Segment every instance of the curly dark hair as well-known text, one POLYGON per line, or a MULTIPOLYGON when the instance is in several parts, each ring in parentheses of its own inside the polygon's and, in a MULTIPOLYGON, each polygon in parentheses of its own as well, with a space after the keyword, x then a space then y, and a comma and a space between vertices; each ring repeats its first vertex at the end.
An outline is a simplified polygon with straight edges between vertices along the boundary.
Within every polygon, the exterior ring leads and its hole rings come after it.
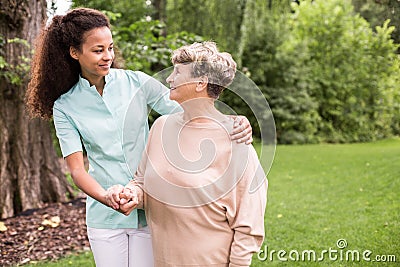
MULTIPOLYGON (((81 69, 78 61, 74 59, 70 56, 70 46, 82 52, 82 45, 85 41, 83 37, 85 33, 95 28, 106 27, 110 28, 110 23, 107 17, 101 12, 97 10, 86 8, 76 8, 62 16, 58 15, 54 16, 49 26, 43 28, 35 43, 35 52, 31 64, 31 79, 28 85, 25 100, 30 117, 38 117, 49 120, 52 116, 52 109, 55 101, 63 94, 70 90, 74 84, 78 82, 81 69)), ((111 67, 117 67, 114 60, 111 67)))

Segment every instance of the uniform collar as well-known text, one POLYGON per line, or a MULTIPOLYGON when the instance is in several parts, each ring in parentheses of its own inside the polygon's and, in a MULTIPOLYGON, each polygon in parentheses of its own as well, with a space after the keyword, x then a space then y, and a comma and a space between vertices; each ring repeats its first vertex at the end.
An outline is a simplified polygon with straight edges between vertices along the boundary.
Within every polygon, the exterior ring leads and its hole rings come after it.
MULTIPOLYGON (((89 81, 81 76, 81 74, 79 74, 79 79, 78 83, 80 88, 84 89, 85 88, 90 88, 94 87, 93 88, 95 91, 96 89, 94 86, 90 86, 90 85, 89 81)), ((112 76, 110 71, 105 77, 105 83, 107 84, 112 80, 112 76)))

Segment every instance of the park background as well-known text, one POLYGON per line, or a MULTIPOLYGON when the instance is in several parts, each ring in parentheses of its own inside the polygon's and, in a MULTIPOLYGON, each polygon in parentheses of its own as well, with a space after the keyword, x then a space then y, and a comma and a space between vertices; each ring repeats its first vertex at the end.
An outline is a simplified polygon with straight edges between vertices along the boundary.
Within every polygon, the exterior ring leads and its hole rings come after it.
MULTIPOLYGON (((388 255, 385 265, 392 266, 394 254, 400 262, 400 141, 398 137, 400 133, 400 0, 319 0, 309 1, 269 0, 169 0, 147 1, 142 0, 120 1, 99 0, 71 1, 72 7, 82 6, 100 9, 110 16, 115 43, 126 68, 153 74, 170 66, 170 54, 173 49, 195 41, 214 40, 222 50, 232 53, 238 64, 238 69, 256 84, 270 105, 275 120, 277 143, 276 155, 268 176, 270 184, 266 214, 266 238, 262 249, 291 251, 339 249, 336 242, 341 238, 347 241, 347 249, 363 251, 372 250, 374 255, 388 255)), ((0 214, 4 222, 1 234, 7 234, 7 220, 27 210, 43 207, 50 203, 69 201, 78 195, 68 176, 62 172, 62 163, 56 160, 60 154, 52 123, 27 117, 23 101, 29 74, 29 63, 33 50, 33 43, 43 21, 55 14, 60 1, 1 1, 0 23, 0 214)), ((219 98, 239 114, 246 115, 252 123, 256 148, 261 151, 260 121, 256 119, 250 107, 233 93, 228 90, 219 98)), ((253 266, 280 265, 295 265, 376 266, 377 262, 330 260, 326 258, 322 262, 278 260, 275 253, 273 260, 260 261, 255 254, 253 266)), ((85 261, 78 266, 93 266, 91 255, 86 253, 76 257, 85 261)), ((69 258, 65 264, 75 266, 74 259, 69 258)), ((32 248, 30 240, 26 240, 25 249, 32 248)), ((8 253, 3 246, 0 257, 8 253)), ((21 257, 18 261, 34 261, 21 257)))

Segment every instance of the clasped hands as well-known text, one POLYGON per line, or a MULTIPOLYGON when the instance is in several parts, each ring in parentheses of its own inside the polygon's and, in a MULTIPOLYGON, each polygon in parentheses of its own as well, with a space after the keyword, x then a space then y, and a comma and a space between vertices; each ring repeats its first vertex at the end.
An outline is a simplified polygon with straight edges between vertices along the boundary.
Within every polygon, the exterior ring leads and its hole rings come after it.
POLYGON ((139 203, 139 198, 142 195, 137 191, 139 191, 137 187, 130 184, 125 186, 119 185, 115 185, 107 189, 105 197, 106 203, 108 206, 122 213, 127 216, 136 208, 138 207, 139 203))

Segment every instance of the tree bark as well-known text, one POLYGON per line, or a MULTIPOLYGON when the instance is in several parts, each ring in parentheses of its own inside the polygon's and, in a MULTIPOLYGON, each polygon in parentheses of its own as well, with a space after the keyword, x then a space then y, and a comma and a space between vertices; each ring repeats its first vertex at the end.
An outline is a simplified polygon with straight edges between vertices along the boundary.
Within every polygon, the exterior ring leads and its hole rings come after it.
POLYGON ((164 0, 154 0, 152 1, 154 8, 155 6, 155 11, 156 11, 154 15, 154 19, 158 20, 162 22, 166 22, 166 1, 164 0))
POLYGON ((31 52, 33 42, 46 18, 46 0, 0 0, 0 36, 5 42, 1 49, 0 54, 10 66, 1 69, 0 82, 0 218, 12 217, 19 212, 29 209, 42 207, 44 203, 66 201, 73 196, 73 191, 61 170, 60 164, 53 145, 49 122, 38 119, 30 120, 25 110, 24 97, 28 79, 27 71, 18 73, 22 82, 14 82, 5 73, 10 72, 15 72, 17 66, 23 66, 25 60, 31 58, 31 52), (7 41, 16 38, 27 40, 31 47, 18 43, 7 41))

